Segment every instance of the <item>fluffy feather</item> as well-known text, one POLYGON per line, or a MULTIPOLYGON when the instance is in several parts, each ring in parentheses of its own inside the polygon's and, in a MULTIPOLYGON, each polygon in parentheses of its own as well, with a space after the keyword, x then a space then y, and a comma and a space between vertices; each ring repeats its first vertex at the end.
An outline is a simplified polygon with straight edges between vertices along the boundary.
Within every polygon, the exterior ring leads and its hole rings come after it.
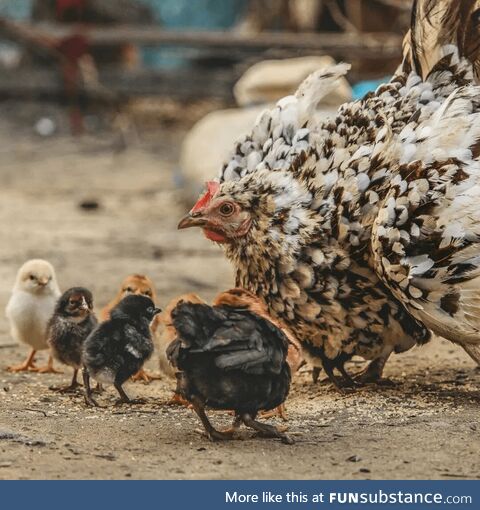
MULTIPOLYGON (((302 120, 301 126, 294 121, 302 116, 290 113, 294 99, 281 100, 273 110, 264 113, 247 137, 236 145, 234 155, 222 170, 219 189, 198 215, 183 220, 179 227, 196 226, 214 228, 236 270, 236 283, 265 300, 270 313, 287 323, 310 357, 321 362, 332 380, 335 367, 352 383, 342 364, 355 353, 373 361, 367 377, 378 378, 390 353, 403 351, 428 340, 432 331, 466 346, 472 356, 477 356, 480 339, 479 256, 480 211, 477 205, 480 188, 480 90, 475 86, 474 72, 478 64, 478 4, 470 0, 415 1, 406 60, 391 80, 361 100, 341 106, 335 118, 319 124, 302 120), (248 163, 252 151, 262 155, 253 169, 248 163)), ((305 97, 313 97, 325 76, 313 76, 300 87, 305 97)))

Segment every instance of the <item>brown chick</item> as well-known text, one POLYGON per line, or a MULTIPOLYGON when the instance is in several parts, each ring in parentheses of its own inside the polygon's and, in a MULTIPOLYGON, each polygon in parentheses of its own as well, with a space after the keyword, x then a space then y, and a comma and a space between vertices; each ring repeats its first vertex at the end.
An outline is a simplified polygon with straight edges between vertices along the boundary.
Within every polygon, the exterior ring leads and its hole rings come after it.
MULTIPOLYGON (((297 372, 304 362, 300 344, 289 328, 281 320, 273 318, 269 313, 264 302, 252 293, 242 288, 234 288, 221 293, 213 301, 213 306, 219 306, 223 305, 232 307, 245 308, 252 312, 269 321, 283 331, 288 340, 289 344, 287 359, 292 374, 297 372)), ((263 418, 277 415, 284 420, 287 420, 284 403, 274 410, 263 414, 263 418)))
MULTIPOLYGON (((143 295, 150 298, 157 305, 157 296, 154 284, 147 276, 140 274, 131 274, 124 279, 116 295, 100 312, 100 321, 104 321, 110 319, 110 312, 124 297, 131 294, 136 295, 143 295)), ((160 377, 149 373, 142 368, 139 372, 132 377, 132 381, 142 381, 147 384, 156 379, 160 379, 160 377)), ((158 319, 157 315, 150 326, 153 337, 155 338, 157 329, 159 324, 158 319)))
MULTIPOLYGON (((177 335, 176 331, 173 325, 171 314, 172 310, 182 301, 198 304, 205 304, 204 300, 194 293, 186 293, 171 300, 162 313, 158 315, 157 333, 156 337, 159 349, 159 363, 161 372, 173 380, 175 379, 175 371, 168 360, 166 352, 168 347, 172 341, 176 339, 177 335)), ((175 392, 169 403, 189 406, 191 405, 175 392)))

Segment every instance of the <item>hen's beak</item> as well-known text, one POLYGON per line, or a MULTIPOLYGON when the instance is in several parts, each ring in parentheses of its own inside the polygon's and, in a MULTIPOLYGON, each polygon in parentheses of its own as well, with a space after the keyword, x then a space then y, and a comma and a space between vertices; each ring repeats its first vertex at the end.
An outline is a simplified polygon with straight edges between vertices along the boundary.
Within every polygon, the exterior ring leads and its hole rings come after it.
POLYGON ((178 224, 177 229, 184 229, 192 227, 202 227, 207 224, 207 220, 198 213, 189 213, 182 218, 178 224))

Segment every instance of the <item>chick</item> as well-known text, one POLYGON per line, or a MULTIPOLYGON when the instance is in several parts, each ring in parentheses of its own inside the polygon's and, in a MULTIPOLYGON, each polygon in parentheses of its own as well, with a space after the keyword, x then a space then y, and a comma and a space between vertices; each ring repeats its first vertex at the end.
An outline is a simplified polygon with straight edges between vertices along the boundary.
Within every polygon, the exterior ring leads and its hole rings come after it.
MULTIPOLYGON (((131 294, 138 295, 143 295, 152 299, 154 303, 157 303, 157 294, 153 283, 147 276, 140 274, 131 274, 124 279, 115 297, 100 311, 100 320, 104 321, 109 319, 111 310, 126 296, 131 294)), ((160 377, 149 373, 142 368, 138 373, 132 376, 132 381, 142 381, 149 384, 152 380, 160 379, 160 377)), ((155 318, 151 325, 152 334, 155 335, 159 324, 157 318, 155 318)))
POLYGON ((271 322, 248 310, 248 306, 237 307, 223 304, 218 306, 180 302, 171 313, 178 338, 169 345, 167 354, 170 361, 177 369, 177 392, 190 402, 202 423, 210 440, 230 439, 242 422, 267 437, 276 437, 289 444, 293 442, 288 436, 275 427, 260 422, 255 419, 260 410, 270 410, 282 404, 288 395, 291 378, 289 366, 287 362, 288 340, 285 334, 271 322), (212 426, 205 412, 206 405, 214 409, 234 410, 235 416, 232 428, 227 431, 219 431, 212 426))
POLYGON ((73 287, 66 291, 57 302, 54 313, 47 326, 47 339, 54 357, 63 363, 73 368, 73 377, 70 385, 65 387, 51 388, 57 391, 66 392, 74 391, 78 387, 77 374, 82 365, 81 357, 83 344, 85 340, 95 327, 98 321, 93 311, 93 298, 91 293, 88 289, 81 287, 73 287))
POLYGON ((35 367, 35 355, 38 350, 44 350, 48 348, 46 331, 48 321, 54 312, 55 304, 60 294, 53 266, 49 262, 39 259, 33 259, 26 262, 18 271, 12 294, 6 308, 6 315, 10 323, 11 335, 16 341, 24 343, 31 347, 30 354, 21 365, 7 367, 10 372, 31 371, 36 371, 40 373, 60 373, 53 368, 53 359, 50 354, 47 366, 39 368, 35 367))
POLYGON ((172 341, 176 339, 177 333, 173 324, 171 313, 178 303, 183 302, 196 303, 198 304, 206 302, 194 293, 188 293, 175 298, 170 301, 162 313, 157 316, 158 329, 157 330, 158 334, 157 337, 159 345, 159 363, 161 372, 170 378, 175 379, 175 371, 168 359, 167 354, 168 347, 172 341))
POLYGON ((150 327, 151 322, 161 310, 155 307, 154 303, 149 297, 138 295, 128 295, 119 302, 110 312, 110 319, 98 325, 85 341, 82 352, 83 376, 85 391, 85 400, 88 405, 98 406, 92 395, 90 384, 90 376, 99 382, 113 384, 120 396, 117 404, 139 402, 130 399, 122 388, 125 381, 140 370, 144 363, 152 354, 154 349, 150 327))
MULTIPOLYGON (((168 359, 167 352, 169 346, 177 337, 177 333, 175 329, 171 315, 172 312, 179 302, 200 303, 206 304, 199 296, 193 293, 188 293, 175 298, 171 300, 162 313, 157 316, 158 327, 156 337, 158 341, 159 353, 159 365, 162 373, 171 379, 175 379, 175 370, 170 363, 168 359)), ((186 401, 176 391, 168 403, 172 405, 183 405, 191 408, 190 403, 186 401)))
MULTIPOLYGON (((213 301, 214 306, 220 306, 224 305, 234 308, 247 309, 272 323, 278 328, 282 330, 288 340, 288 349, 287 360, 292 374, 296 373, 305 362, 302 355, 302 350, 300 344, 289 328, 279 319, 273 318, 269 313, 266 305, 262 300, 252 293, 245 289, 239 287, 220 293, 213 301)), ((275 409, 271 411, 261 413, 262 418, 268 418, 277 415, 286 422, 287 418, 284 402, 275 409)))

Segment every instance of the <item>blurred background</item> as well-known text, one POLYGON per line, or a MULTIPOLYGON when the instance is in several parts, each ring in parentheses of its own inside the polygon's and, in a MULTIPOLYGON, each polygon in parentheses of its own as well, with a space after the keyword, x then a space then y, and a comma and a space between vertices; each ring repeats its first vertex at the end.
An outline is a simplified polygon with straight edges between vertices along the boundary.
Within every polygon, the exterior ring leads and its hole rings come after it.
MULTIPOLYGON (((194 232, 176 233, 176 221, 191 206, 204 181, 215 176, 236 138, 248 131, 260 111, 294 90, 309 73, 338 61, 348 61, 353 67, 347 78, 318 107, 319 118, 331 114, 339 104, 361 96, 389 77, 400 61, 402 36, 409 24, 410 0, 0 0, 0 205, 2 242, 0 249, 0 309, 6 303, 17 267, 30 257, 48 258, 57 268, 62 289, 76 284, 91 286, 100 305, 109 300, 123 276, 137 271, 153 277, 164 300, 182 292, 195 291, 208 297, 233 284, 230 269, 220 250, 194 232)), ((0 329, 8 336, 6 323, 0 320, 0 329)))

